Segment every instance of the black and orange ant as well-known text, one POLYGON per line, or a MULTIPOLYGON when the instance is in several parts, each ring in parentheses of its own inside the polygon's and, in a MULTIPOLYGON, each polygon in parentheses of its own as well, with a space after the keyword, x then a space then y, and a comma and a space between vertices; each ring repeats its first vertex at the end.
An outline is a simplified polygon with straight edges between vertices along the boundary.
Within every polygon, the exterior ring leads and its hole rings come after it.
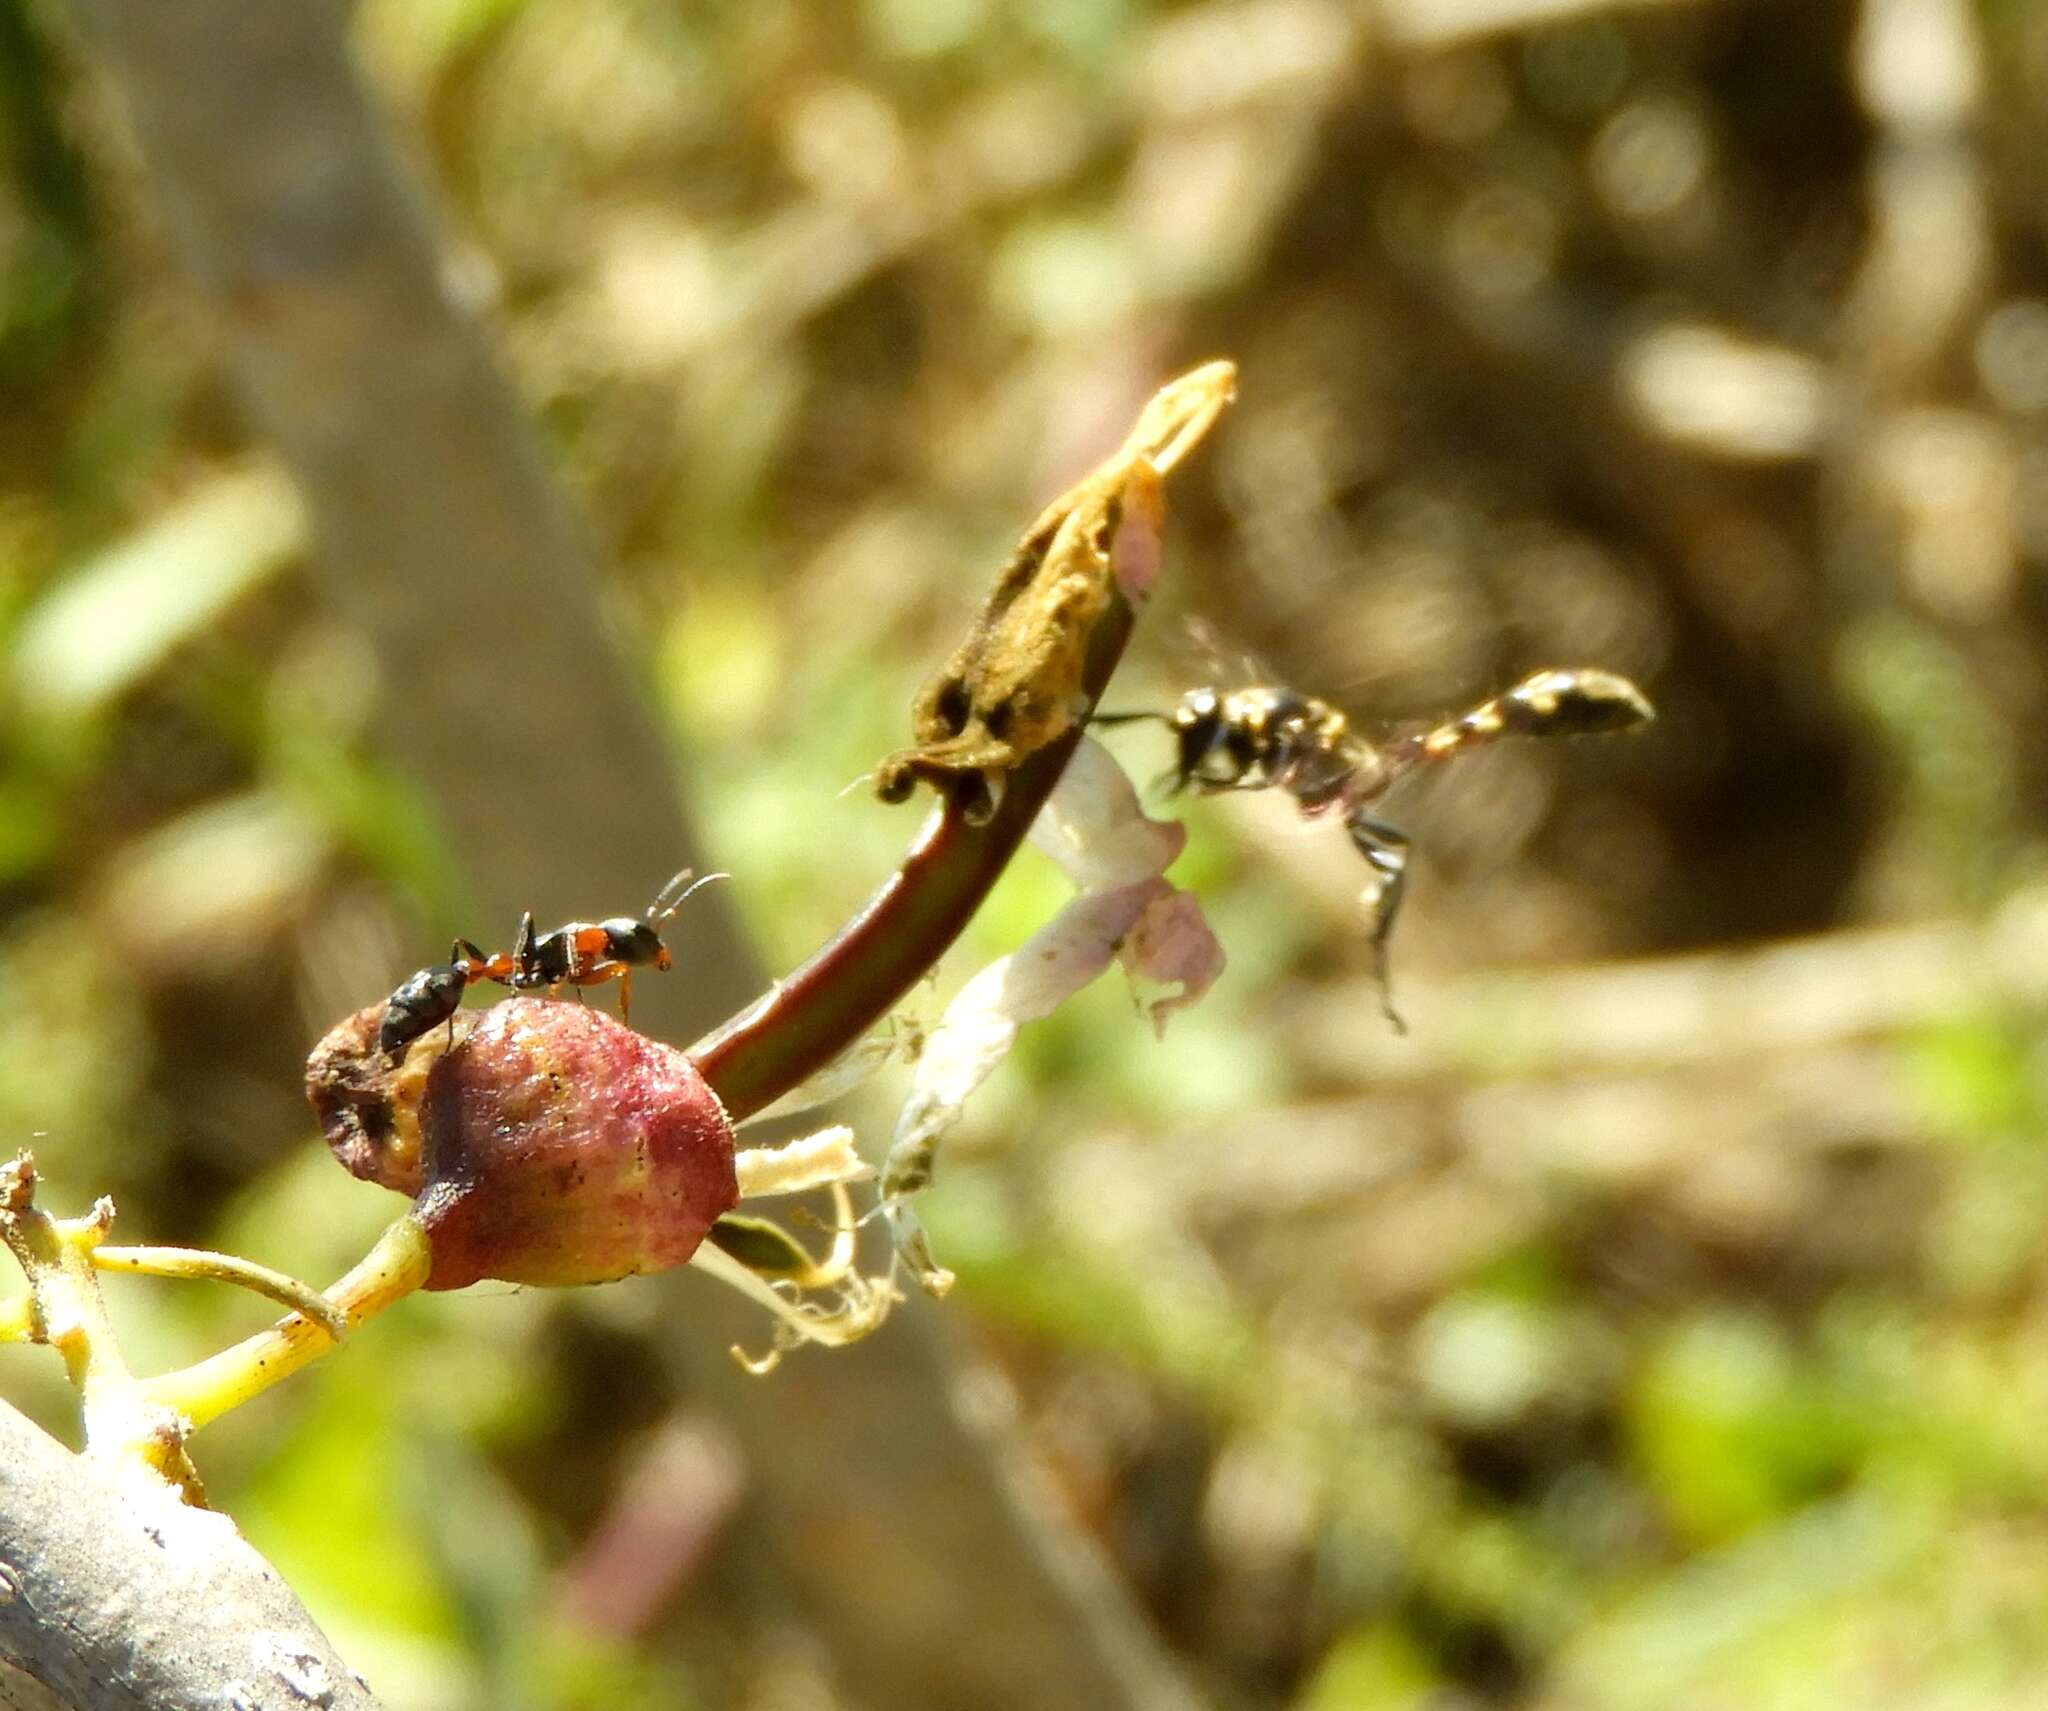
POLYGON ((1375 744, 1357 733, 1344 713, 1323 700, 1283 687, 1265 686, 1226 691, 1207 687, 1187 691, 1174 711, 1096 714, 1094 725, 1156 720, 1172 730, 1179 748, 1170 779, 1175 790, 1191 786, 1204 793, 1279 787, 1293 794, 1306 816, 1337 809, 1353 845, 1371 866, 1378 884, 1369 897, 1375 967, 1385 1016, 1398 1032, 1407 1031, 1391 1000, 1388 945, 1405 889, 1410 843, 1404 833, 1368 815, 1366 807, 1408 772, 1506 737, 1584 735, 1625 730, 1653 718, 1651 703, 1631 681, 1607 671, 1546 669, 1456 718, 1375 744))
POLYGON ((717 872, 691 882, 692 870, 684 869, 662 887, 642 918, 616 917, 597 922, 571 922, 539 936, 531 910, 525 913, 512 953, 486 953, 466 939, 455 939, 449 962, 418 970, 388 997, 378 1035, 379 1050, 393 1056, 443 1021, 449 1024, 452 1044, 453 1018, 469 985, 488 979, 518 991, 580 989, 616 980, 620 983, 621 1019, 629 1019, 631 973, 642 966, 666 972, 672 965, 671 954, 657 930, 702 885, 730 876, 717 872))

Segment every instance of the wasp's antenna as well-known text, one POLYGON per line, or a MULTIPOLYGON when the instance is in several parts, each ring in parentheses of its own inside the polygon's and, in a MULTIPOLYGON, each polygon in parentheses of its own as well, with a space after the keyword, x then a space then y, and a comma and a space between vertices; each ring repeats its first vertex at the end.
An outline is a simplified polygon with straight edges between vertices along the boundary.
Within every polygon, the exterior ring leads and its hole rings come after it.
POLYGON ((693 869, 685 868, 672 877, 660 890, 646 912, 646 919, 650 922, 664 921, 673 916, 695 891, 715 881, 731 879, 729 872, 712 872, 692 881, 693 869))
POLYGON ((1098 712, 1091 715, 1086 722, 1091 725, 1115 725, 1146 721, 1154 721, 1169 725, 1173 723, 1172 714, 1155 711, 1126 711, 1122 712, 1098 712))

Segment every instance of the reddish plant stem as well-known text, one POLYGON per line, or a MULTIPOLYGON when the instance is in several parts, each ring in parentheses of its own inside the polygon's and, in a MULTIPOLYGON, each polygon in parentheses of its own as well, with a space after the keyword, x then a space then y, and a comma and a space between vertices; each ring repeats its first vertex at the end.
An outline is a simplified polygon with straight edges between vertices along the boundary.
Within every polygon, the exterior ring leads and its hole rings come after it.
MULTIPOLYGON (((921 834, 898 867, 839 932, 768 994, 697 1042, 688 1053, 735 1123, 762 1109, 824 1066, 882 1021, 957 939, 1011 860, 1079 744, 1083 729, 1079 721, 1071 732, 1034 754, 1006 778, 998 811, 984 824, 971 826, 952 802, 921 834)), ((1118 664, 1132 631, 1135 613, 1119 593, 1091 636, 1082 686, 1091 712, 1118 664)))

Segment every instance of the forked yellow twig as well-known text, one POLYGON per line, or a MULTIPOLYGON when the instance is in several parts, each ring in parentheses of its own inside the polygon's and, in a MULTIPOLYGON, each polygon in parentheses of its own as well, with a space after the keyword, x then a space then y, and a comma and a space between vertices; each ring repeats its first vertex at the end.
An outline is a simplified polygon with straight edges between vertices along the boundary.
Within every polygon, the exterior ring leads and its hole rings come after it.
MULTIPOLYGON (((335 1347, 337 1339, 316 1320, 296 1311, 273 1326, 205 1360, 140 1382, 147 1401, 170 1410, 196 1429, 245 1402, 335 1347)), ((421 1286, 429 1273, 431 1256, 424 1231, 409 1213, 390 1224, 363 1260, 325 1293, 347 1329, 354 1329, 421 1286)))

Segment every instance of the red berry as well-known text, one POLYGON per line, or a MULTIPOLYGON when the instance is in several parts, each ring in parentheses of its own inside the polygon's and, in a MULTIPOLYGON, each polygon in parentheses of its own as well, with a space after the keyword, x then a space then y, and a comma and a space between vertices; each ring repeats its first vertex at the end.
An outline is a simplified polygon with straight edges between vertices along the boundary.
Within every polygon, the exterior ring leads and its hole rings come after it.
POLYGON ((738 1197, 732 1131, 716 1096, 683 1053, 638 1034, 595 1007, 531 998, 510 998, 487 1011, 458 1014, 456 1045, 446 1049, 443 1029, 416 1041, 395 1065, 375 1047, 382 1006, 372 1006, 333 1028, 309 1058, 307 1089, 331 1148, 351 1173, 410 1195, 433 1250, 429 1289, 453 1289, 484 1279, 554 1285, 600 1282, 681 1265, 738 1197))

